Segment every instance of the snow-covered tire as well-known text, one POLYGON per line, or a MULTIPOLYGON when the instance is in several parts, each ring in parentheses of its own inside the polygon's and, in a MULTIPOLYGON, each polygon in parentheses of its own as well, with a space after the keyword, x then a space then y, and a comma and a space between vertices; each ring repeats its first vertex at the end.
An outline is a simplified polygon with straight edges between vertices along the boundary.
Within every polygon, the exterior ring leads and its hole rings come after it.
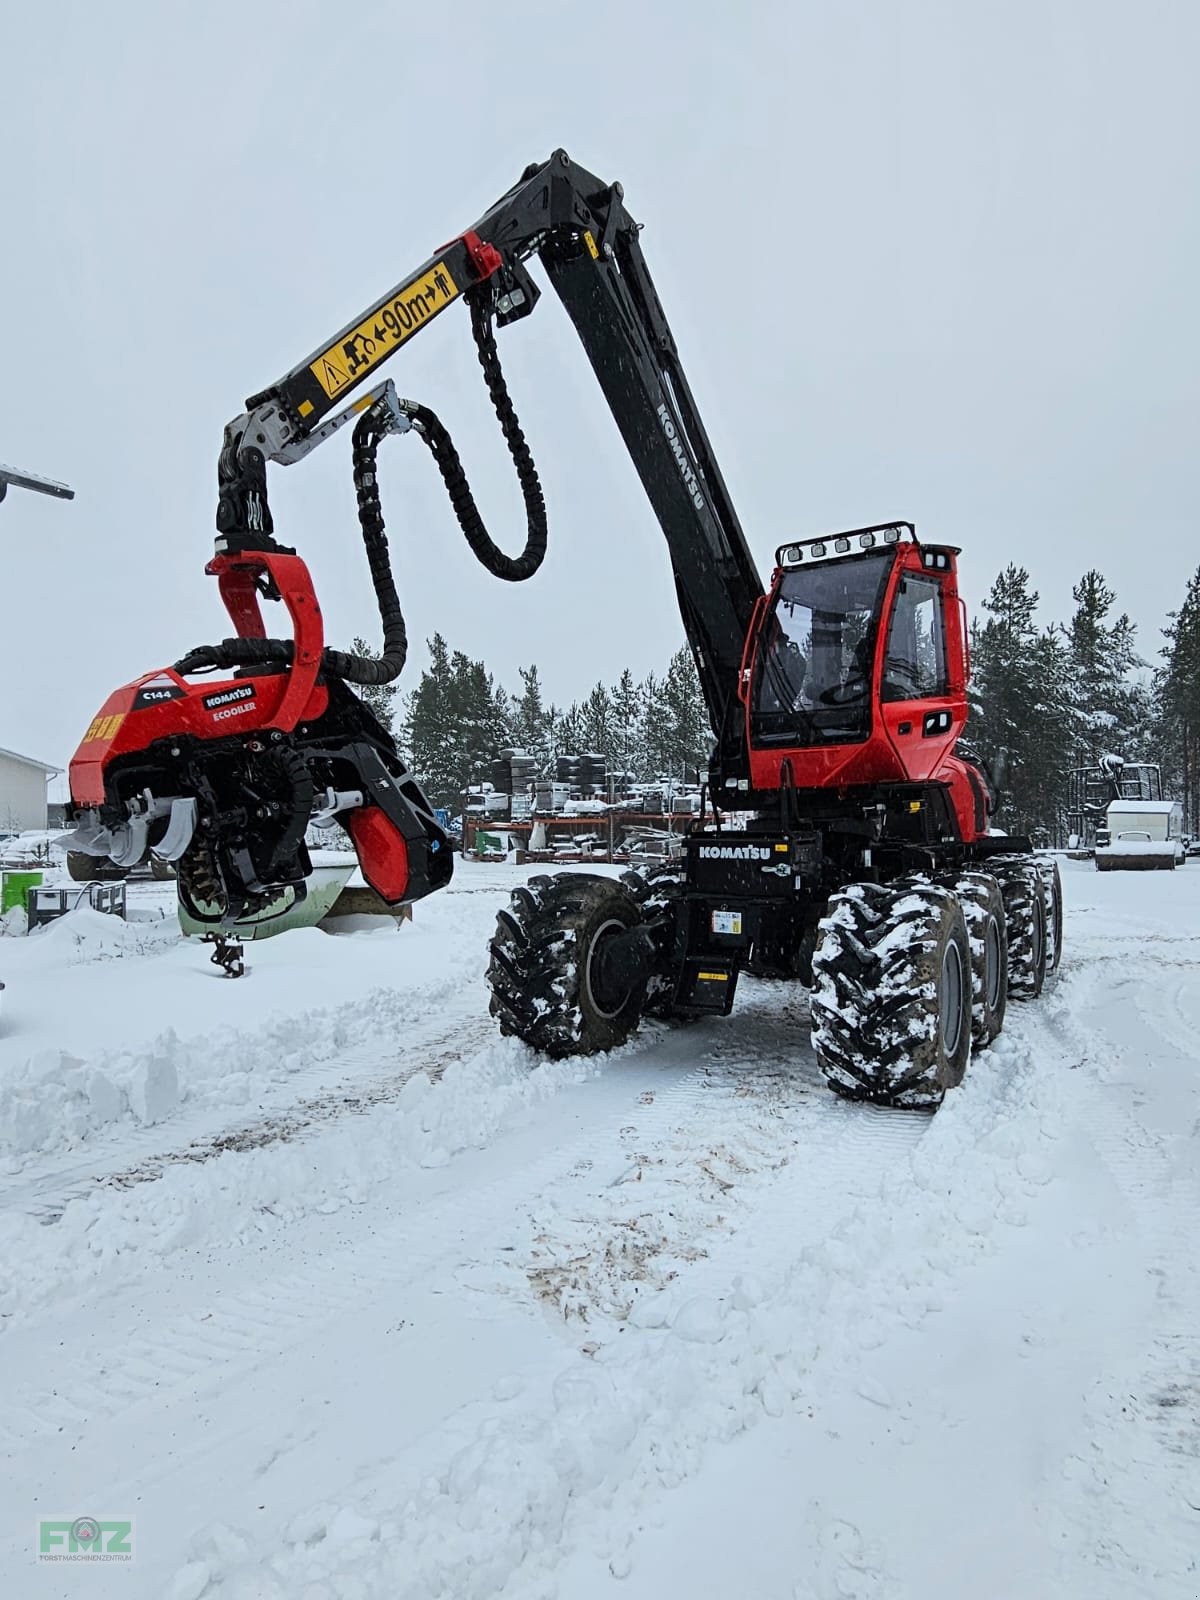
MULTIPOLYGON (((654 923, 663 917, 682 893, 686 878, 686 867, 683 859, 672 859, 644 869, 629 869, 621 875, 621 880, 639 907, 644 923, 654 923)), ((642 1005, 642 1014, 662 1018, 671 1017, 676 985, 675 974, 655 970, 649 977, 642 1005)))
POLYGON ((988 871, 998 879, 1003 894, 1008 944, 1008 1000, 1034 1000, 1041 994, 1045 979, 1047 963, 1046 910, 1041 874, 1033 855, 996 856, 988 860, 988 871))
POLYGON ((979 870, 960 873, 951 886, 962 904, 970 944, 972 979, 972 1040, 974 1050, 986 1048, 1002 1029, 1006 1010, 1008 979, 1008 956, 1003 897, 999 883, 991 874, 979 870))
POLYGON ((619 1045, 635 1030, 642 1011, 645 986, 644 977, 615 992, 605 986, 606 975, 598 956, 606 940, 641 924, 641 910, 626 887, 614 880, 577 873, 538 876, 513 891, 508 907, 498 914, 487 977, 491 992, 490 1009, 504 1034, 515 1035, 552 1057, 596 1053, 619 1045))
POLYGON ((906 880, 890 885, 856 884, 832 896, 820 925, 813 959, 812 1042, 826 1083, 840 1096, 897 1107, 935 1109, 965 1072, 971 1045, 971 954, 962 907, 954 892, 925 880, 906 880))
POLYGON ((1034 858, 1042 884, 1046 926, 1046 976, 1050 977, 1057 972, 1061 960, 1063 945, 1063 899, 1061 879, 1058 863, 1050 857, 1039 856, 1034 858))

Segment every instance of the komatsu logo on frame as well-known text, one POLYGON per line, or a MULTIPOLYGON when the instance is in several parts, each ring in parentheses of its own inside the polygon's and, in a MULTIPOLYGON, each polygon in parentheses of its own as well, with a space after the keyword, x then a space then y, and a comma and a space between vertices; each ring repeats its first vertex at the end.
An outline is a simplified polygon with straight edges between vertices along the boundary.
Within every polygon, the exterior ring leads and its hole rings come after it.
POLYGON ((657 413, 665 435, 674 454, 686 487, 697 510, 704 510, 706 502, 700 490, 698 480, 681 441, 676 427, 665 403, 660 403, 657 413))
POLYGON ((702 859, 730 861, 768 861, 772 859, 771 847, 752 845, 730 846, 703 845, 698 848, 697 854, 702 859))

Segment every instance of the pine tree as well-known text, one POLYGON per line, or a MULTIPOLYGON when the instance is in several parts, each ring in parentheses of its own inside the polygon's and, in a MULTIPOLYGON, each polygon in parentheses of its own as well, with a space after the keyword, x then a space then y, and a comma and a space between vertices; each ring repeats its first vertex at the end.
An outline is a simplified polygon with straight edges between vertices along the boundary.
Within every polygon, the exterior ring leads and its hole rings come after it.
POLYGON ((696 781, 706 767, 712 741, 707 712, 693 658, 687 647, 681 647, 671 659, 662 686, 662 697, 667 716, 666 743, 670 776, 689 782, 696 781))
POLYGON ((1024 829, 1039 836, 1039 842, 1056 843, 1064 831, 1070 773, 1079 736, 1073 658, 1067 634, 1056 625, 1043 630, 1037 638, 1031 658, 1027 723, 1022 759, 1014 775, 1014 809, 1022 816, 1024 829))
MULTIPOLYGON (((394 733, 395 702, 398 691, 396 682, 386 684, 353 686, 360 699, 369 707, 387 731, 394 733)), ((381 652, 375 649, 359 636, 352 639, 352 652, 370 660, 381 659, 381 652)))
POLYGON ((644 776, 640 759, 639 736, 642 700, 641 690, 627 667, 622 672, 610 695, 612 740, 612 766, 619 773, 628 773, 636 777, 644 776))
POLYGON ((640 685, 640 711, 638 731, 638 743, 640 755, 637 765, 639 777, 650 780, 669 775, 670 761, 670 714, 662 681, 651 671, 640 685))
POLYGON ((586 742, 584 720, 581 708, 577 703, 573 703, 567 710, 556 714, 553 726, 553 743, 555 756, 579 754, 586 748, 586 742))
POLYGON ((590 753, 603 754, 611 767, 614 741, 611 700, 605 686, 598 682, 580 708, 580 717, 584 750, 590 753))
POLYGON ((528 751, 535 760, 537 775, 543 778, 549 776, 553 749, 554 708, 544 706, 537 665, 519 669, 523 690, 512 700, 511 727, 514 744, 528 751))
POLYGON ((973 673, 968 737, 996 772, 1002 764, 1007 770, 1000 786, 999 822, 1011 832, 1056 831, 1065 799, 1066 775, 1071 765, 1074 721, 1070 651, 1060 631, 1052 628, 1040 633, 1033 620, 1039 595, 1030 589, 1028 571, 1010 564, 997 578, 983 604, 989 620, 972 630, 973 673))
POLYGON ((1132 675, 1143 664, 1135 651, 1135 626, 1124 613, 1111 624, 1106 620, 1117 598, 1098 570, 1088 570, 1072 590, 1077 605, 1068 629, 1075 680, 1074 698, 1078 716, 1079 742, 1075 760, 1078 765, 1090 765, 1108 751, 1129 757, 1141 731, 1138 720, 1141 707, 1132 675))
POLYGON ((461 651, 450 652, 445 640, 437 634, 428 643, 431 659, 408 703, 407 741, 415 774, 422 783, 433 804, 457 809, 466 786, 483 780, 496 751, 511 742, 507 697, 497 688, 481 661, 472 661, 461 651))
POLYGON ((439 633, 427 642, 431 663, 422 673, 417 687, 407 699, 405 723, 405 740, 415 774, 435 805, 453 805, 458 784, 451 719, 451 671, 448 645, 439 633))
POLYGON ((1174 790, 1183 805, 1186 831, 1200 833, 1200 567, 1190 580, 1181 609, 1173 613, 1164 634, 1167 642, 1161 653, 1164 663, 1156 676, 1155 685, 1158 708, 1156 730, 1161 739, 1168 786, 1174 790))

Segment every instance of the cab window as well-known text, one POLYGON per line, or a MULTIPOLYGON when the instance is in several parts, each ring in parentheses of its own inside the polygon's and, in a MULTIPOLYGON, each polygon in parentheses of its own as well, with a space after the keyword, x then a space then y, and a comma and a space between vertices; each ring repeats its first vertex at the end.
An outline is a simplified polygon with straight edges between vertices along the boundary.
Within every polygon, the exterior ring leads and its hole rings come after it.
POLYGON ((866 740, 871 729, 871 685, 879 612, 895 554, 891 550, 841 561, 830 561, 786 572, 760 636, 751 723, 754 742, 785 743, 799 747, 866 740))
POLYGON ((898 587, 889 628, 882 675, 881 696, 884 701, 899 701, 947 696, 950 692, 947 669, 942 586, 936 580, 917 574, 904 576, 898 587))

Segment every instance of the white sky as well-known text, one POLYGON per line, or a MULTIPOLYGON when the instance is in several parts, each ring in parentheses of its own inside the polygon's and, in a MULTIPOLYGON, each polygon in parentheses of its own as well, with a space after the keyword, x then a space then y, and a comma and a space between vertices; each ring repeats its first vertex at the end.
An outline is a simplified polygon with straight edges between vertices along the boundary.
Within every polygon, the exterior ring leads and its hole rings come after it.
MULTIPOLYGON (((1006 560, 1029 566, 1047 617, 1067 615, 1074 578, 1098 564, 1140 626, 1147 654, 1197 559, 1197 309, 1200 274, 1200 7, 1191 0, 920 0, 714 4, 709 0, 496 4, 160 3, 8 5, 3 26, 0 460, 72 482, 73 505, 12 492, 0 508, 6 678, 0 744, 63 763, 110 689, 230 630, 208 577, 220 432, 248 394, 274 380, 481 213, 533 161, 560 145, 602 177, 621 180, 717 453, 763 575, 784 539, 904 515, 927 537, 961 544, 967 596, 976 601, 1006 560)), ((427 453, 414 441, 391 441, 380 454, 383 493, 411 638, 438 630, 515 685, 517 665, 537 660, 550 691, 567 700, 626 666, 659 668, 681 640, 664 544, 580 348, 551 293, 531 318, 499 336, 511 387, 548 493, 551 546, 543 572, 519 588, 491 579, 468 553, 427 453)), ((277 534, 311 562, 333 644, 378 631, 353 506, 346 436, 272 479, 277 534)), ((478 372, 466 316, 451 311, 388 365, 400 391, 434 405, 453 432, 493 533, 511 551, 524 541, 519 496, 478 372)))

